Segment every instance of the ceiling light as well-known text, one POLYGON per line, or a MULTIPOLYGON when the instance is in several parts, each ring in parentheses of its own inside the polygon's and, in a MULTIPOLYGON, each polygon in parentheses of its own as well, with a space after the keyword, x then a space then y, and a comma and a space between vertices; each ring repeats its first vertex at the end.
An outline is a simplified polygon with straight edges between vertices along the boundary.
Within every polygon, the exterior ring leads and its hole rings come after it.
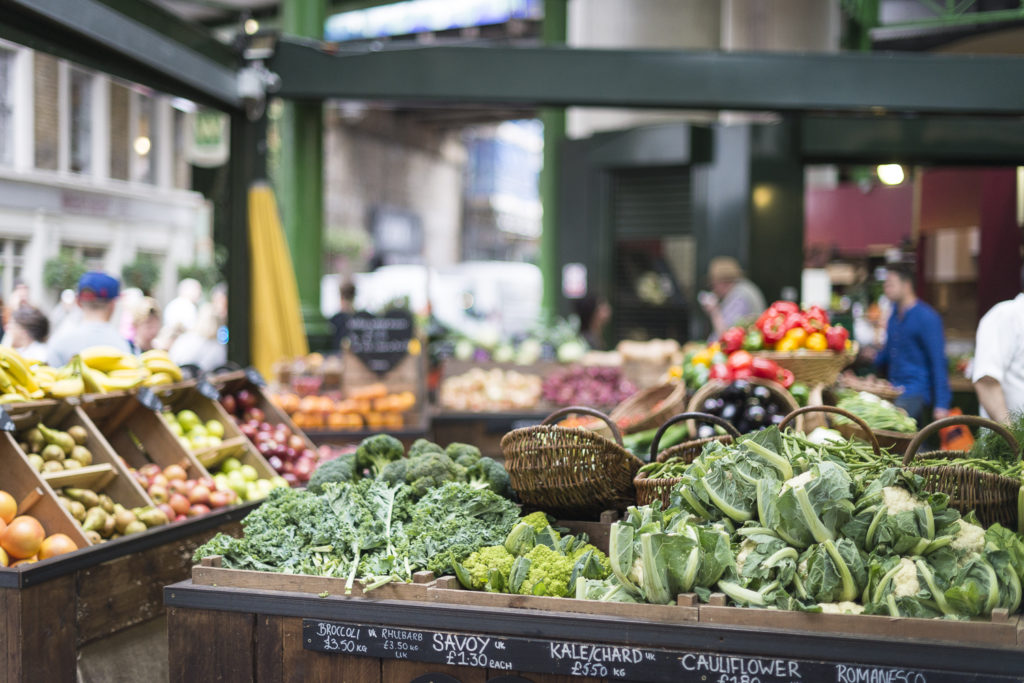
POLYGON ((255 34, 259 29, 259 23, 256 19, 250 18, 244 21, 244 30, 246 34, 251 35, 255 34))
POLYGON ((133 149, 138 156, 147 156, 151 149, 151 142, 149 138, 145 136, 139 136, 134 140, 133 149))
POLYGON ((879 179, 883 184, 892 186, 901 184, 905 178, 904 170, 900 164, 882 164, 877 167, 876 172, 879 179))

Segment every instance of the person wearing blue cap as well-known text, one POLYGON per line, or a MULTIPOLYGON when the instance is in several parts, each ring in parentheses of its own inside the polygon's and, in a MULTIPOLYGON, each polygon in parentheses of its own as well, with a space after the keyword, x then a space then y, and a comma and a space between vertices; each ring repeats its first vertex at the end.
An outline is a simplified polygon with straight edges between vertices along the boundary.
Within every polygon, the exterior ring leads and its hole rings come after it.
POLYGON ((91 271, 82 275, 79 281, 77 291, 77 303, 83 312, 78 324, 63 329, 51 339, 48 345, 48 364, 54 367, 60 367, 68 363, 72 357, 86 348, 103 345, 129 351, 129 345, 110 321, 119 295, 119 284, 117 279, 105 273, 97 271, 91 271))

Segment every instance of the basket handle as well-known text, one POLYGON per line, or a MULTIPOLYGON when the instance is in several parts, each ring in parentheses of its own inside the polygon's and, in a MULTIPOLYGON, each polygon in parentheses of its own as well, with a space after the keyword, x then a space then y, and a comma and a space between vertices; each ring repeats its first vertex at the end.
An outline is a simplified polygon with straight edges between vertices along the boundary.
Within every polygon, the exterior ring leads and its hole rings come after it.
POLYGON ((800 415, 811 412, 825 412, 840 415, 855 423, 868 436, 875 455, 880 455, 880 447, 876 435, 869 425, 860 417, 846 410, 835 406, 823 405, 817 405, 802 407, 788 414, 779 425, 779 430, 782 431, 788 426, 793 419, 800 415))
POLYGON ((988 428, 1001 436, 1020 458, 1020 447, 1013 435, 1002 425, 994 421, 978 416, 963 415, 944 418, 933 422, 922 429, 914 438, 909 445, 903 459, 903 465, 908 466, 927 437, 940 430, 951 426, 962 425, 988 428))
POLYGON ((691 420, 713 424, 722 428, 731 436, 736 439, 741 437, 740 432, 729 422, 723 418, 706 413, 700 412, 685 412, 674 416, 662 425, 655 434, 651 444, 650 458, 653 463, 659 452, 658 447, 663 436, 669 427, 682 421, 691 420))
POLYGON ((623 446, 623 440, 621 432, 616 424, 611 420, 609 416, 602 412, 592 408, 581 406, 570 406, 556 411, 543 420, 540 424, 545 425, 552 424, 569 415, 576 414, 583 414, 599 418, 608 425, 618 445, 623 446))

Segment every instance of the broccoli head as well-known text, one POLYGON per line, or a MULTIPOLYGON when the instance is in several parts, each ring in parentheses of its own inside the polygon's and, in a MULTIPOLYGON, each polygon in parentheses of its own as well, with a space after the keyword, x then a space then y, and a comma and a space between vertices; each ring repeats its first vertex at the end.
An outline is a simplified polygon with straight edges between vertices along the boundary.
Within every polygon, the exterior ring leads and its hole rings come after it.
POLYGON ((465 573, 459 572, 460 581, 468 580, 470 584, 464 587, 474 590, 480 590, 485 588, 489 582, 491 569, 500 573, 503 578, 503 583, 507 581, 515 558, 502 545, 484 547, 474 552, 461 563, 465 573))
POLYGON ((512 494, 509 475, 503 466, 496 461, 489 457, 483 457, 467 469, 467 483, 477 488, 486 488, 505 497, 511 498, 512 494))
POLYGON ((323 484, 330 482, 349 482, 360 479, 356 464, 356 454, 349 453, 323 463, 316 468, 308 483, 308 489, 314 493, 321 493, 323 484))
POLYGON ((406 483, 406 476, 408 460, 404 458, 389 462, 381 469, 377 475, 377 479, 387 483, 392 486, 406 483))
POLYGON ((444 449, 438 445, 424 438, 420 438, 413 442, 409 450, 408 455, 410 458, 431 453, 444 453, 444 449))
POLYGON ((361 470, 370 469, 375 477, 379 474, 380 470, 390 462, 401 459, 404 455, 404 448, 399 440, 389 435, 383 434, 376 434, 365 439, 360 443, 356 452, 356 466, 361 470))
POLYGON ((572 558, 566 556, 544 545, 536 545, 525 557, 530 561, 528 575, 519 588, 519 594, 563 597, 569 593, 569 581, 572 575, 575 562, 572 558))
POLYGON ((431 489, 441 486, 448 482, 454 482, 462 480, 465 475, 465 469, 457 465, 446 455, 442 452, 428 452, 421 455, 409 458, 406 467, 406 482, 410 485, 417 496, 423 496, 431 489))
POLYGON ((444 452, 457 464, 468 469, 477 463, 481 458, 481 452, 477 447, 469 444, 454 442, 449 444, 444 452))

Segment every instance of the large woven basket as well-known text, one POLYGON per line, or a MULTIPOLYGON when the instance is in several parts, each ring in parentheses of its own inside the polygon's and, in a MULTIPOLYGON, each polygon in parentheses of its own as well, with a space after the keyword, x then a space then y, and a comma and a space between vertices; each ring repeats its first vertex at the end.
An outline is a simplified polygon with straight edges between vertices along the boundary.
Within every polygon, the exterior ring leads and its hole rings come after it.
MULTIPOLYGON (((741 435, 731 423, 719 417, 697 412, 686 412, 670 418, 656 433, 652 441, 650 457, 651 462, 664 462, 671 458, 679 458, 690 464, 702 451, 706 444, 717 441, 728 445, 741 435), (712 423, 723 428, 728 434, 688 441, 671 447, 660 453, 658 449, 663 435, 669 427, 683 421, 696 421, 712 423)), ((646 473, 639 472, 634 479, 637 504, 648 505, 655 500, 661 500, 663 509, 669 505, 672 489, 683 479, 670 477, 649 479, 646 473)))
POLYGON ((859 437, 868 442, 877 456, 881 454, 881 446, 876 434, 862 418, 844 409, 828 405, 815 405, 800 408, 787 415, 779 425, 780 431, 786 429, 793 420, 799 419, 799 416, 814 412, 821 412, 839 415, 853 422, 859 437))
POLYGON ((925 478, 925 490, 944 493, 950 496, 950 505, 963 513, 974 510, 979 520, 985 527, 997 522, 1012 529, 1018 529, 1018 498, 1022 485, 1021 479, 1003 476, 957 465, 914 467, 913 462, 916 457, 924 459, 953 459, 967 457, 969 453, 962 451, 935 451, 917 455, 917 451, 928 437, 947 427, 961 425, 984 427, 996 432, 1010 445, 1014 453, 1020 454, 1020 447, 1011 433, 998 423, 977 416, 956 416, 935 421, 920 431, 910 444, 904 456, 903 466, 912 472, 925 478))
POLYGON ((671 416, 684 408, 686 399, 686 387, 683 382, 663 384, 640 391, 618 405, 610 414, 611 420, 626 434, 657 428, 664 424, 671 416))
POLYGON ((514 430, 503 437, 501 445, 512 486, 524 504, 567 518, 594 515, 608 509, 624 509, 635 502, 634 476, 643 463, 623 447, 621 433, 607 415, 589 408, 576 406, 563 409, 549 415, 541 425, 514 430), (610 440, 588 429, 560 427, 553 423, 570 414, 584 414, 599 418, 609 425, 615 440, 610 440))
MULTIPOLYGON (((776 401, 784 408, 787 415, 800 407, 791 394, 781 385, 775 381, 754 377, 745 380, 752 385, 765 387, 770 391, 776 401)), ((707 399, 716 397, 730 384, 717 380, 713 380, 701 387, 691 398, 687 407, 688 412, 696 413, 700 412, 704 403, 707 399)), ((797 427, 802 429, 804 419, 800 416, 797 427)), ((695 424, 691 420, 690 429, 692 433, 696 432, 695 424)))
POLYGON ((866 378, 853 376, 848 373, 839 377, 838 382, 840 387, 854 391, 869 393, 889 401, 893 401, 901 396, 904 391, 902 387, 895 386, 885 380, 879 379, 871 380, 866 378))
POLYGON ((858 346, 855 342, 849 350, 843 352, 798 350, 790 352, 764 351, 755 352, 755 355, 775 361, 780 367, 790 370, 793 374, 796 380, 810 385, 819 384, 831 385, 835 383, 840 373, 856 359, 858 346))
MULTIPOLYGON (((879 445, 890 452, 901 456, 905 454, 916 433, 903 433, 890 430, 876 429, 872 432, 879 445)), ((868 441, 862 428, 856 424, 846 423, 835 423, 834 428, 847 438, 858 438, 868 441)))

